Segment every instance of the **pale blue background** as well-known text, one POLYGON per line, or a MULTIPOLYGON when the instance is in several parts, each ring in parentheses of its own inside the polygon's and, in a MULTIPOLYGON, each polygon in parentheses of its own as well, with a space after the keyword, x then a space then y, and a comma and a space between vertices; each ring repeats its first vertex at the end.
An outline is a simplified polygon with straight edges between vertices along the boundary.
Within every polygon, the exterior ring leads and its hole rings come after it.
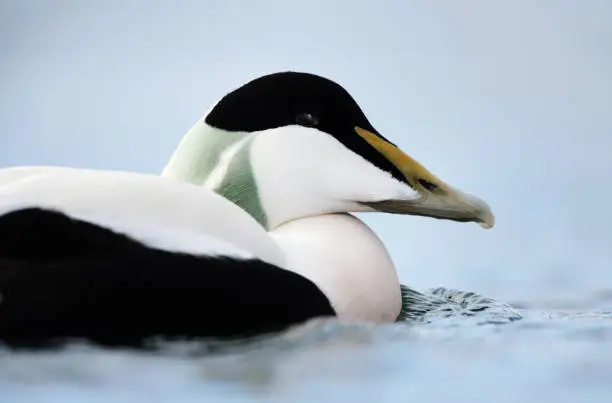
POLYGON ((225 92, 261 74, 289 69, 319 73, 340 82, 354 95, 378 129, 446 181, 485 197, 497 213, 497 227, 487 232, 477 226, 410 217, 365 215, 390 249, 404 282, 419 288, 442 285, 484 292, 503 300, 552 302, 560 298, 583 298, 612 287, 612 193, 609 185, 612 178, 612 22, 612 2, 606 0, 436 1, 126 1, 0 1, 0 166, 23 164, 50 164, 159 173, 185 131, 225 92))

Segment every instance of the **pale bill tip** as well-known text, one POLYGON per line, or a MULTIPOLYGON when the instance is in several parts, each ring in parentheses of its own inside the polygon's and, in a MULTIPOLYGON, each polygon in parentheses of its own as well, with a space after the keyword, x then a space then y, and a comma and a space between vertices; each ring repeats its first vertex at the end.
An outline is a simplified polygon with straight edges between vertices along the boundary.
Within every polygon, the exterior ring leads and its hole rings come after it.
POLYGON ((482 214, 481 216, 479 220, 478 219, 478 224, 485 229, 491 229, 495 224, 495 217, 492 212, 489 210, 482 214))
POLYGON ((488 203, 481 198, 472 194, 460 192, 458 193, 462 195, 462 200, 471 212, 471 221, 475 222, 483 228, 487 229, 491 229, 495 224, 495 217, 488 203))

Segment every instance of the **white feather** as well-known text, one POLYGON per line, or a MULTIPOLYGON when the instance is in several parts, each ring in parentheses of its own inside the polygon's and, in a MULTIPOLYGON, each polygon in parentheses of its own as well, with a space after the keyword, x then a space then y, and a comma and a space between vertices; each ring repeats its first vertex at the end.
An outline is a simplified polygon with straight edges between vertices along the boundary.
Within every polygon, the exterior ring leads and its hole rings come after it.
POLYGON ((267 262, 279 265, 284 265, 283 254, 257 222, 237 206, 211 191, 186 183, 151 175, 116 171, 102 171, 53 167, 19 167, 0 170, 0 215, 23 208, 32 207, 42 207, 63 212, 72 217, 82 219, 130 236, 153 247, 201 255, 228 256, 245 259, 255 256, 267 262))

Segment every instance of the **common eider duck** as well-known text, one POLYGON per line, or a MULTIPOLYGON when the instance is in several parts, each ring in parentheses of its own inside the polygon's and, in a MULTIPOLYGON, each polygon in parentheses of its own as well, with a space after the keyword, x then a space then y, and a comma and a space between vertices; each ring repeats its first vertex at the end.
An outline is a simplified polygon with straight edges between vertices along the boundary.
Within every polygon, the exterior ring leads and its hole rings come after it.
POLYGON ((461 222, 474 222, 488 229, 494 225, 494 216, 485 201, 445 183, 379 133, 368 120, 355 100, 340 84, 314 74, 286 72, 261 76, 226 94, 187 132, 160 176, 139 173, 42 166, 11 167, 0 170, 0 342, 18 346, 40 346, 78 338, 99 344, 141 346, 152 338, 177 339, 210 338, 231 339, 276 332, 317 317, 335 317, 340 321, 386 323, 393 322, 402 314, 402 297, 397 271, 384 245, 371 229, 351 213, 374 212, 424 216, 461 222))

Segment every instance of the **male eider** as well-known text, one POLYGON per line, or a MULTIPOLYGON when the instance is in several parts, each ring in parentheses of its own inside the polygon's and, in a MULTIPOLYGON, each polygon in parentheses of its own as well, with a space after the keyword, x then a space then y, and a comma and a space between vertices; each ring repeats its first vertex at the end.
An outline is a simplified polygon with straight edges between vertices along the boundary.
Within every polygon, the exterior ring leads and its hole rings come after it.
POLYGON ((348 92, 335 82, 312 74, 286 72, 262 76, 225 95, 183 138, 161 176, 125 172, 49 167, 12 167, 0 171, 0 342, 18 346, 39 345, 70 339, 83 339, 105 345, 139 345, 152 338, 236 338, 277 331, 316 317, 335 317, 344 321, 388 323, 396 320, 403 308, 397 272, 385 248, 373 231, 349 212, 385 212, 477 223, 489 229, 495 222, 488 204, 443 182, 377 132, 348 92))

